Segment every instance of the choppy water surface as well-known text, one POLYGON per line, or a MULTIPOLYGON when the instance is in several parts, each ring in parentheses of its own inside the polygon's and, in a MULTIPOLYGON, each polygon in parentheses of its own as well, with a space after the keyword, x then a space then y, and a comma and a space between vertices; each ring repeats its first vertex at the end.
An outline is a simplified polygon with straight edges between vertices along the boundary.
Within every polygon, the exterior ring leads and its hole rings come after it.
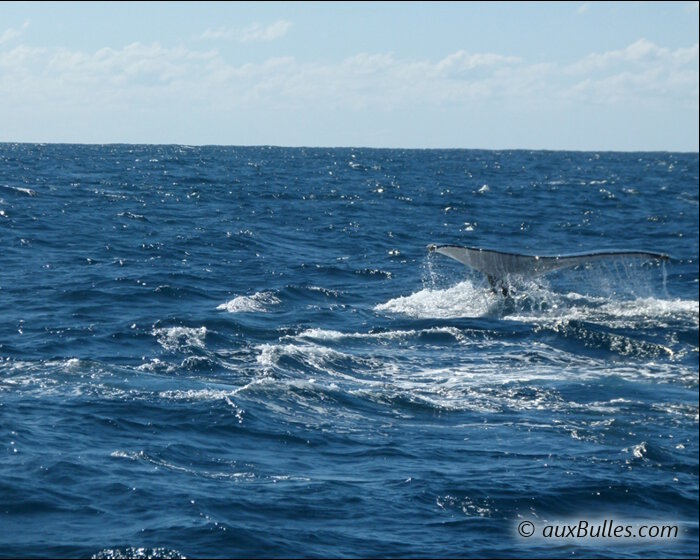
POLYGON ((596 153, 122 146, 1 145, 0 151, 0 556, 162 557, 243 556, 692 556, 698 547, 698 154, 596 153), (535 254, 628 249, 664 252, 672 257, 667 264, 622 259, 518 282, 508 300, 493 294, 479 274, 425 248, 430 243, 453 243, 535 254), (520 538, 514 530, 522 519, 537 523, 577 519, 650 520, 682 528, 673 542, 549 542, 520 538))

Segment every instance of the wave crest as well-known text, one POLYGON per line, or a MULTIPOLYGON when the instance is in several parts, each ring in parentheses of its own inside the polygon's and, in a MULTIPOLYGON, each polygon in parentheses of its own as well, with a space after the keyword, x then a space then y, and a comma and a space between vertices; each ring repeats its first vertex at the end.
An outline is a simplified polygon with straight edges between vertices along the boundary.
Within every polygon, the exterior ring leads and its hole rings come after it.
POLYGON ((269 307, 281 303, 281 300, 275 296, 272 292, 259 292, 249 296, 238 296, 228 302, 218 305, 216 310, 222 310, 231 313, 258 312, 267 312, 269 307))

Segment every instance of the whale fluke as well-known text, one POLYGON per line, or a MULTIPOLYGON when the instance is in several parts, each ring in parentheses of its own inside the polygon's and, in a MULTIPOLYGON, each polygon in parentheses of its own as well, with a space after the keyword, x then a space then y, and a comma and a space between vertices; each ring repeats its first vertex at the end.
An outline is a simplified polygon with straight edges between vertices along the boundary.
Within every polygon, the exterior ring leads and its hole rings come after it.
POLYGON ((659 253, 640 251, 607 251, 584 253, 556 256, 545 256, 518 254, 465 246, 430 244, 428 249, 454 259, 484 274, 494 290, 498 287, 507 296, 506 278, 511 275, 530 277, 539 276, 557 270, 573 267, 594 261, 618 258, 637 258, 649 260, 660 260, 665 261, 669 259, 668 255, 659 253))

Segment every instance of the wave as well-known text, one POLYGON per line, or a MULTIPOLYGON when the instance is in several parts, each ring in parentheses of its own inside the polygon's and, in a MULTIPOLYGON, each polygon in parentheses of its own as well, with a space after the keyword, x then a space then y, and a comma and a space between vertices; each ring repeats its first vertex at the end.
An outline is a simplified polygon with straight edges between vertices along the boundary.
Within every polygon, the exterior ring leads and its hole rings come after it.
POLYGON ((271 292, 266 291, 264 292, 258 292, 250 296, 238 296, 228 302, 220 304, 216 309, 234 313, 268 312, 270 306, 281 304, 281 300, 271 292))
MULTIPOLYGON (((662 345, 613 334, 600 334, 598 339, 581 326, 578 331, 569 329, 563 336, 583 337, 583 346, 597 346, 584 354, 578 346, 565 345, 569 350, 560 348, 561 336, 532 340, 527 349, 520 343, 489 336, 474 339, 461 333, 450 342, 441 341, 439 354, 435 353, 435 343, 419 341, 428 331, 443 330, 452 335, 452 329, 433 329, 368 333, 344 333, 314 329, 284 338, 279 344, 266 344, 258 346, 258 363, 266 381, 255 386, 255 392, 262 391, 272 400, 285 397, 289 391, 303 390, 306 395, 316 395, 319 401, 338 400, 342 395, 377 404, 386 404, 400 408, 418 406, 444 410, 467 410, 480 412, 534 409, 564 410, 593 404, 582 404, 561 395, 548 384, 574 380, 578 383, 607 378, 635 380, 652 379, 661 383, 697 384, 695 370, 673 359, 673 352, 662 345), (609 353, 638 357, 637 363, 628 366, 610 361, 609 353), (337 349, 326 345, 362 339, 363 345, 354 347, 344 343, 337 349), (396 347, 411 348, 408 352, 396 352, 396 347)), ((617 409, 617 403, 601 401, 600 408, 617 409)))
POLYGON ((217 480, 231 480, 239 482, 250 481, 268 483, 310 481, 307 477, 288 474, 273 474, 261 473, 255 465, 247 463, 240 463, 234 460, 220 460, 214 464, 220 467, 217 471, 206 468, 199 468, 192 463, 189 457, 181 455, 167 459, 143 450, 137 451, 116 450, 109 454, 112 458, 140 461, 181 474, 217 480))
POLYGON ((184 554, 174 549, 170 549, 162 547, 151 548, 141 547, 127 547, 125 548, 105 548, 94 554, 91 558, 96 559, 116 560, 127 559, 149 559, 153 558, 174 559, 187 558, 184 554))
POLYGON ((188 349, 197 348, 201 349, 205 348, 205 338, 208 332, 206 326, 196 327, 189 327, 178 326, 172 327, 157 328, 153 329, 152 333, 164 349, 170 351, 180 351, 188 349))
POLYGON ((285 335, 281 340, 290 339, 300 341, 307 340, 324 341, 348 341, 352 340, 361 341, 389 341, 404 340, 413 338, 434 337, 450 337, 456 340, 465 340, 465 335, 463 331, 455 327, 431 327, 433 328, 421 329, 393 330, 374 332, 343 332, 318 328, 306 329, 295 335, 285 335))
POLYGON ((0 185, 0 188, 7 191, 33 197, 37 196, 37 192, 31 188, 23 187, 19 187, 7 185, 0 185))

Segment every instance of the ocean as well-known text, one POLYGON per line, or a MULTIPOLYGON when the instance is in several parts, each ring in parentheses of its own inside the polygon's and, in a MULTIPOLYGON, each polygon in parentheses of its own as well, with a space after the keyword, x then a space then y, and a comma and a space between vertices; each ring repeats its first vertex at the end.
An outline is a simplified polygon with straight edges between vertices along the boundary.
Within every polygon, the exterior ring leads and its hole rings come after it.
POLYGON ((698 557, 698 154, 526 151, 0 144, 0 556, 45 558, 252 557, 698 557), (426 248, 435 242, 534 255, 630 250, 666 253, 670 260, 617 257, 540 276, 511 278, 508 297, 493 292, 482 274, 426 248), (676 527, 674 535, 612 535, 611 526, 676 527))

